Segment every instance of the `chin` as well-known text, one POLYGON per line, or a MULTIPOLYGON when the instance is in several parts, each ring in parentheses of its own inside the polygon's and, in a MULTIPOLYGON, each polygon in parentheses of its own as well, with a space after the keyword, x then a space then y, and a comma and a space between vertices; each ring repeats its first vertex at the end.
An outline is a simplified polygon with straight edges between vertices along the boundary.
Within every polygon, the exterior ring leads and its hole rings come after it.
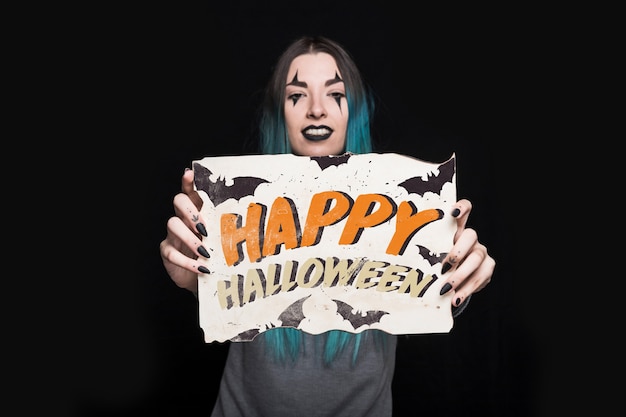
POLYGON ((327 146, 318 146, 312 145, 314 146, 306 146, 303 150, 303 155, 312 156, 319 156, 340 155, 346 152, 342 149, 338 149, 333 147, 327 146))

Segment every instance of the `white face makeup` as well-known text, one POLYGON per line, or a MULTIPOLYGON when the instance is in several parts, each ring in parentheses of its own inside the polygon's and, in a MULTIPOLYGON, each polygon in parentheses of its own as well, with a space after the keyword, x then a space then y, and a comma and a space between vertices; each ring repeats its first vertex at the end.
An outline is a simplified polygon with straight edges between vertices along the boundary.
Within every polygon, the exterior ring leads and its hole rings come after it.
POLYGON ((333 57, 326 53, 300 55, 293 60, 290 66, 286 82, 285 117, 289 140, 294 154, 305 156, 317 156, 338 155, 344 153, 348 118, 348 107, 345 95, 345 86, 333 57))

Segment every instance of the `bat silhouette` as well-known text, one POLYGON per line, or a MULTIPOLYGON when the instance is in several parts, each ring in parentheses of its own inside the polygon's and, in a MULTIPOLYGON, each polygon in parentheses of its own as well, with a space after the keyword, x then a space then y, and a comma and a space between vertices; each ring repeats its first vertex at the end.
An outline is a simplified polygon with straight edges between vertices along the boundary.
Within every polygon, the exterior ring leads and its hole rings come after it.
MULTIPOLYGON (((311 296, 307 296, 296 301, 287 307, 278 317, 284 327, 292 327, 297 328, 305 317, 303 310, 303 303, 311 296)), ((250 341, 254 339, 257 335, 261 333, 261 330, 257 328, 253 328, 240 333, 229 340, 235 342, 250 341)), ((266 326, 266 330, 269 328, 275 328, 276 326, 272 325, 270 326, 266 326)))
POLYGON ((447 252, 443 252, 437 255, 432 253, 429 249, 425 247, 420 245, 415 245, 418 247, 419 253, 424 259, 428 261, 431 266, 441 262, 447 256, 447 252))
POLYGON ((429 191, 439 195, 440 192, 445 183, 451 182, 455 171, 455 158, 452 158, 439 166, 439 173, 436 177, 433 173, 427 173, 427 180, 425 181, 420 177, 412 177, 399 184, 399 186, 403 187, 410 193, 414 193, 422 196, 429 191))
POLYGON ((245 331, 230 339, 231 341, 236 342, 241 342, 250 341, 254 339, 259 333, 260 335, 260 330, 258 329, 252 329, 245 331))
POLYGON ((194 182, 197 189, 205 191, 212 202, 216 206, 231 198, 238 200, 243 197, 253 195, 257 187, 264 183, 270 183, 266 180, 261 178, 247 176, 237 177, 233 177, 233 184, 229 186, 225 185, 225 179, 218 179, 215 183, 209 179, 212 173, 209 169, 198 163, 193 163, 194 173, 194 182))
POLYGON ((369 324, 380 322, 381 317, 389 313, 384 311, 376 310, 368 310, 364 316, 359 313, 355 314, 352 313, 353 307, 350 305, 342 301, 333 299, 337 306, 338 307, 337 312, 344 320, 348 320, 352 326, 355 330, 364 325, 371 325, 369 324))
POLYGON ((351 154, 347 153, 339 156, 323 156, 311 157, 312 160, 316 161, 322 170, 323 170, 330 166, 337 166, 347 162, 351 155, 351 154))
POLYGON ((279 315, 278 319, 282 321, 282 326, 285 326, 297 328, 305 317, 303 310, 303 305, 306 300, 311 296, 301 298, 290 305, 279 315))

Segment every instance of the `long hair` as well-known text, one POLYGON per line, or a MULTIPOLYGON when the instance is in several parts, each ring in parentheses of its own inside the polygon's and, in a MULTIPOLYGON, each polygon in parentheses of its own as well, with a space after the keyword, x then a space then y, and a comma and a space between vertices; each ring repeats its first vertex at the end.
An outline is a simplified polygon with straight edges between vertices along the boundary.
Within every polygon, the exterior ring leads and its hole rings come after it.
POLYGON ((259 133, 260 152, 267 154, 277 154, 292 153, 286 129, 284 113, 285 87, 288 72, 291 62, 298 56, 311 53, 325 52, 332 56, 335 60, 344 82, 349 113, 346 136, 345 152, 357 153, 367 153, 372 151, 371 123, 374 110, 374 102, 351 55, 338 43, 327 38, 319 36, 315 37, 307 36, 297 39, 288 46, 280 56, 276 64, 272 75, 266 87, 264 99, 261 106, 259 133))
MULTIPOLYGON (((286 79, 291 62, 300 55, 321 52, 327 53, 335 59, 344 82, 349 113, 344 151, 356 154, 371 152, 373 148, 371 132, 371 125, 374 109, 374 102, 351 55, 339 43, 324 37, 304 36, 293 41, 279 57, 267 86, 260 111, 259 138, 259 151, 264 154, 279 154, 292 153, 285 123, 284 111, 286 79)), ((367 337, 375 337, 384 349, 383 331, 373 330, 357 334, 336 330, 331 330, 322 335, 323 343, 323 359, 325 364, 330 364, 348 345, 353 344, 352 363, 356 362, 362 340, 367 337)), ((275 358, 281 361, 298 359, 302 348, 302 331, 291 328, 277 328, 268 330, 263 333, 265 341, 275 358)))

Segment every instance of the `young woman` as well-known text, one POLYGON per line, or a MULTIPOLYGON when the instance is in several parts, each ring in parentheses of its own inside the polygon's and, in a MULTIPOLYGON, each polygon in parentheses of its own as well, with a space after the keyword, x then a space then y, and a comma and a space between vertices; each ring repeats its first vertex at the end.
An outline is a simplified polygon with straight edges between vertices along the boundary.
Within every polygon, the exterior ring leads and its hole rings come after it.
MULTIPOLYGON (((265 331, 251 342, 230 343, 217 401, 211 416, 276 416, 368 416, 383 417, 392 415, 392 400, 391 387, 395 364, 396 336, 381 331, 371 330, 356 334, 340 331, 330 331, 321 335, 310 335, 295 329, 279 328, 265 331)), ((372 152, 371 124, 373 111, 373 104, 358 69, 347 51, 338 43, 323 37, 302 37, 290 44, 279 58, 268 84, 260 118, 260 152, 268 154, 292 153, 305 156, 320 156, 372 152)), ((193 170, 187 170, 182 177, 182 192, 174 197, 175 214, 167 223, 167 235, 159 247, 164 265, 171 279, 180 287, 197 292, 197 273, 206 272, 197 260, 204 253, 201 238, 212 230, 206 230, 199 212, 202 202, 193 188, 193 170)), ((452 270, 442 288, 442 295, 453 290, 452 305, 453 315, 458 315, 467 304, 472 294, 482 289, 490 282, 495 265, 485 246, 478 241, 476 232, 464 226, 473 206, 468 200, 460 200, 454 206, 452 215, 457 218, 457 231, 454 237, 454 244, 443 263, 445 271, 452 270)))

